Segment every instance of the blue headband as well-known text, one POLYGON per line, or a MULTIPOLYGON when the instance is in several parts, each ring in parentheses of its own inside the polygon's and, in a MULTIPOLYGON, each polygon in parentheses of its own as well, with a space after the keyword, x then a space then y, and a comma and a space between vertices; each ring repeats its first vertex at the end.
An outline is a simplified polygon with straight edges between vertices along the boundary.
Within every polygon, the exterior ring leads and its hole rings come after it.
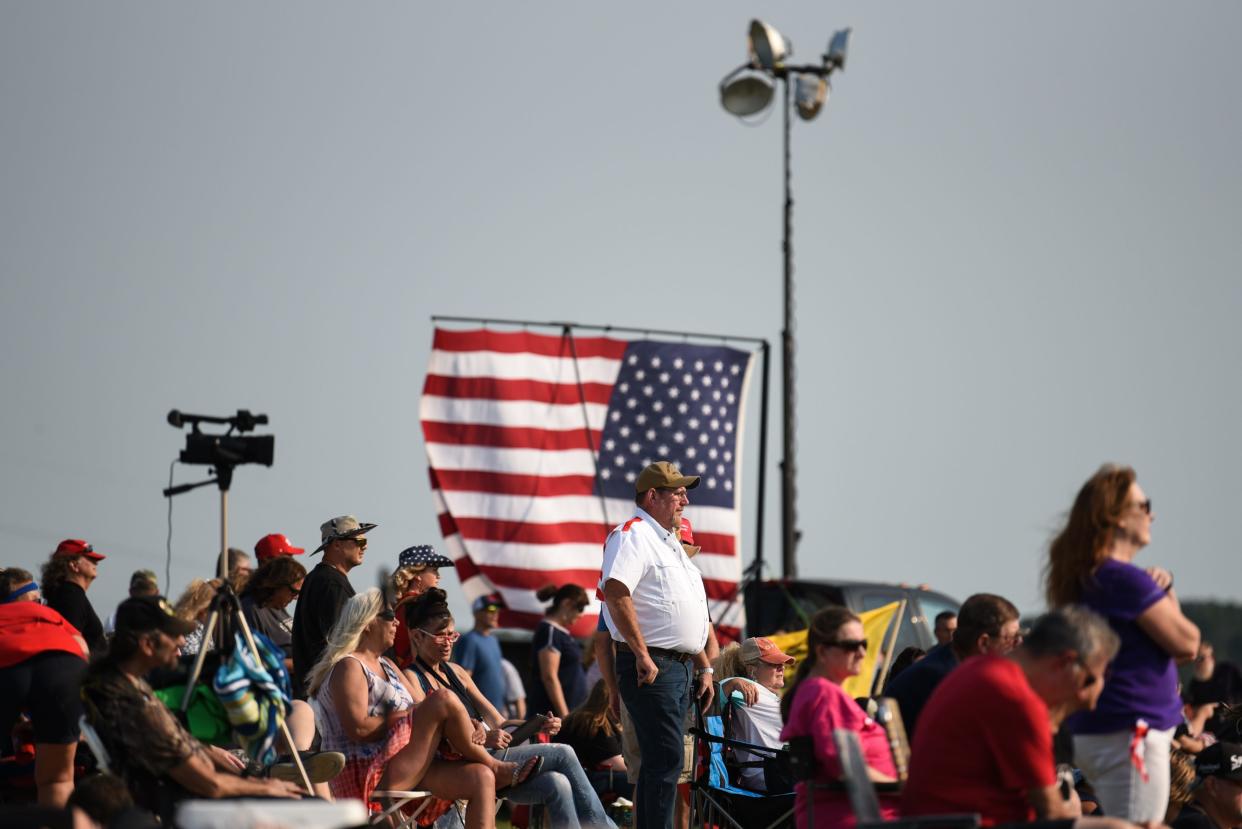
POLYGON ((0 600, 0 604, 13 602, 19 597, 25 594, 39 590, 39 585, 33 581, 9 593, 9 595, 2 600, 0 600))

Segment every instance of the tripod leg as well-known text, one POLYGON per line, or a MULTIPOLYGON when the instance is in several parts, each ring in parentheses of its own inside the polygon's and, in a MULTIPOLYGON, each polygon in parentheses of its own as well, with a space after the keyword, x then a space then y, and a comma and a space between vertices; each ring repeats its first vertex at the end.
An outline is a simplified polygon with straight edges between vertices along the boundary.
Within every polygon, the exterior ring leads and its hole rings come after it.
MULTIPOLYGON (((292 757, 301 777, 307 793, 314 794, 313 788, 303 764, 299 753, 284 718, 283 714, 278 714, 278 724, 282 734, 290 748, 292 757)), ((248 646, 257 664, 263 664, 249 625, 243 613, 237 607, 235 616, 239 622, 248 646)))
POLYGON ((184 691, 181 708, 181 713, 185 715, 191 702, 194 689, 200 679, 205 659, 211 643, 211 635, 220 614, 214 601, 205 627, 203 637, 200 643, 200 649, 196 657, 184 691))

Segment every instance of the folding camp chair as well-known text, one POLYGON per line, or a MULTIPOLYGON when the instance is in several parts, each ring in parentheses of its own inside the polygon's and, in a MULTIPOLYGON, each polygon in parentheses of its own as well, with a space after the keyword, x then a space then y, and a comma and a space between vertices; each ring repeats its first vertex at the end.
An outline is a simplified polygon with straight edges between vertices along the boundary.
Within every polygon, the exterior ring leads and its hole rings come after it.
POLYGON ((431 802, 431 793, 427 791, 385 790, 374 790, 370 797, 371 802, 381 806, 381 811, 372 814, 369 823, 373 825, 386 825, 396 829, 407 829, 415 824, 416 818, 431 802), (400 810, 421 798, 422 802, 411 812, 407 814, 400 810))
POLYGON ((783 754, 782 750, 724 738, 721 715, 713 714, 701 718, 700 725, 690 730, 696 737, 697 772, 692 780, 691 826, 700 827, 723 827, 739 829, 790 827, 794 825, 794 794, 768 795, 748 790, 731 783, 724 756, 728 749, 743 749, 757 756, 775 758, 783 754))
MULTIPOLYGON (((833 733, 833 738, 843 770, 843 779, 857 823, 857 829, 977 829, 981 817, 977 814, 956 814, 912 817, 886 822, 882 817, 875 787, 870 778, 858 734, 852 730, 836 729, 833 733)), ((808 825, 814 825, 813 813, 808 813, 808 825)), ((813 797, 809 802, 813 805, 813 797)))
POLYGON ((909 741, 899 706, 894 698, 888 697, 881 697, 876 700, 876 713, 874 719, 885 729, 899 783, 904 784, 908 776, 910 753, 909 741))
POLYGON ((84 714, 79 722, 82 741, 86 743, 94 757, 98 770, 105 773, 110 772, 111 759, 99 735, 84 714))

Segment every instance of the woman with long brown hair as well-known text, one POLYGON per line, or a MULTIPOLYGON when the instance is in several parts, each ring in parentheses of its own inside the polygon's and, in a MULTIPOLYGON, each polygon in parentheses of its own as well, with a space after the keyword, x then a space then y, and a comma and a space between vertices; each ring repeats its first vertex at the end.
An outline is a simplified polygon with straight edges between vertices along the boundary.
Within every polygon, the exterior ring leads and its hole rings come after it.
MULTIPOLYGON (((819 771, 815 782, 832 783, 840 780, 842 769, 833 738, 834 729, 848 729, 858 733, 871 779, 876 782, 894 782, 896 773, 884 728, 864 713, 841 686, 845 680, 860 673, 866 655, 867 643, 860 618, 844 607, 831 605, 821 609, 812 617, 808 631, 808 655, 799 667, 792 683, 781 701, 781 711, 785 724, 780 736, 784 740, 807 736, 812 738, 819 771)), ((816 787, 813 792, 816 825, 854 827, 856 821, 844 791, 816 787)), ((797 783, 795 809, 799 828, 808 826, 808 792, 805 783, 797 783)), ((897 803, 882 797, 881 808, 886 820, 897 816, 897 803)))
POLYGON ((601 795, 629 789, 626 766, 622 753, 620 722, 612 713, 606 684, 602 680, 595 683, 585 702, 569 714, 555 740, 568 745, 573 749, 597 793, 601 795))
POLYGON ((1173 587, 1173 574, 1160 567, 1138 568, 1132 561, 1150 541, 1153 520, 1152 503, 1137 482, 1133 468, 1105 464, 1081 487, 1063 528, 1051 542, 1046 569, 1046 597, 1051 608, 1080 603, 1106 617, 1122 644, 1095 711, 1083 711, 1065 723, 1073 735, 1075 761, 1092 785, 1106 814, 1139 822, 1163 821, 1169 794, 1169 755, 1173 730, 1181 721, 1181 704, 1177 690, 1176 663, 1190 661, 1195 656, 1200 638, 1198 628, 1183 615, 1173 587))

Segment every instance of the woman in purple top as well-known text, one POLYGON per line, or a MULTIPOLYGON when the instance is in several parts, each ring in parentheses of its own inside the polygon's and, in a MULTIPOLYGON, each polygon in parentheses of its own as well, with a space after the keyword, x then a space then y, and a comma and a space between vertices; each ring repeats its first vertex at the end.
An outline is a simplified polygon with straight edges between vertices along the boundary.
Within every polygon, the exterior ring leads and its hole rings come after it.
POLYGON ((1122 641, 1096 709, 1075 715, 1066 722, 1073 735, 1075 761, 1092 784, 1106 815, 1138 822, 1163 821, 1169 793, 1169 753, 1173 730, 1181 721, 1181 704, 1177 691, 1176 664, 1194 659, 1199 641, 1199 629, 1183 615, 1173 590, 1173 574, 1159 567, 1139 568, 1131 562, 1150 541, 1153 518, 1151 503, 1137 482, 1133 468, 1105 465, 1083 485, 1070 512, 1066 525, 1051 543, 1046 571, 1046 597, 1051 608, 1080 603, 1105 616, 1122 641))

